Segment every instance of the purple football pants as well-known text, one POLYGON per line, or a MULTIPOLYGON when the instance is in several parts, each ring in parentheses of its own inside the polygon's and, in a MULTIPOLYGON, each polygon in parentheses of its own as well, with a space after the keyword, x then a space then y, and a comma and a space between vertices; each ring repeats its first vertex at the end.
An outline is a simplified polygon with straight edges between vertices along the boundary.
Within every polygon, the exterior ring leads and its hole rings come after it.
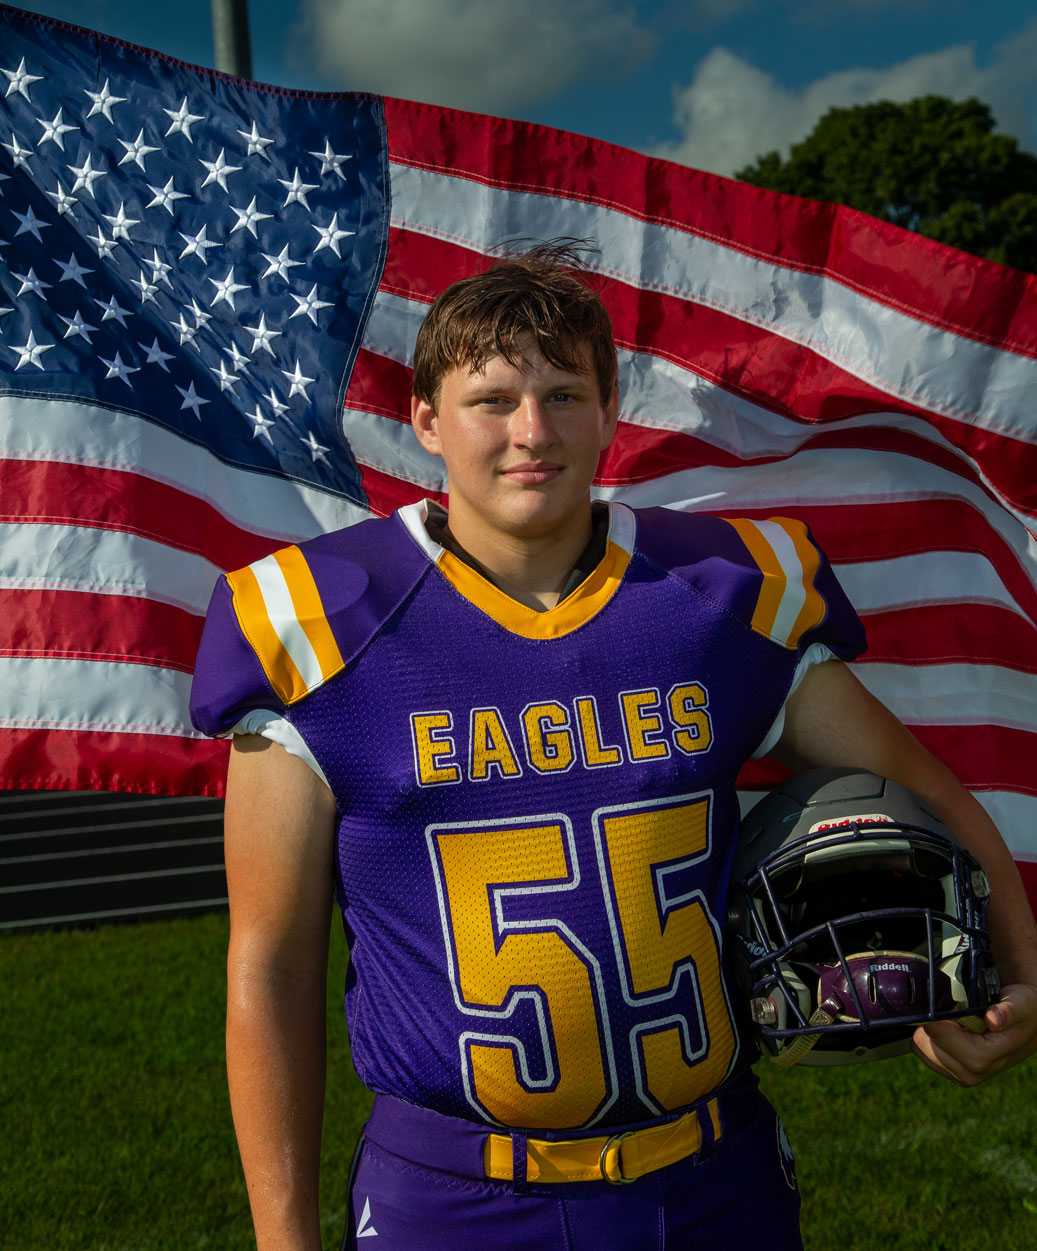
POLYGON ((678 1251, 707 1248, 729 1251, 801 1251, 799 1205, 793 1162, 779 1117, 748 1075, 738 1080, 734 1097, 721 1102, 722 1137, 695 1155, 620 1187, 603 1181, 524 1186, 482 1178, 483 1128, 378 1097, 354 1161, 344 1250, 403 1251, 637 1251, 678 1251))

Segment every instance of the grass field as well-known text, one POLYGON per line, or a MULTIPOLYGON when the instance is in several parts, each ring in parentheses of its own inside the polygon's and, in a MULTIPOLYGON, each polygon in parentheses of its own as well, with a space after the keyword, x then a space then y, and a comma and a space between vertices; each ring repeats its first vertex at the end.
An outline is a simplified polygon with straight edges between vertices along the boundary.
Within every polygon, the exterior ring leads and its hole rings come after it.
MULTIPOLYGON (((0 939, 0 1116, 0 1247, 14 1251, 237 1251, 253 1244, 224 1085, 222 1039, 225 916, 13 937, 0 939)), ((976 1091, 960 1091, 908 1059, 841 1069, 762 1073, 766 1090, 782 1109, 796 1155, 805 1201, 804 1231, 808 1248, 955 1251, 1037 1248, 1037 1063, 1031 1063, 976 1091)), ((343 1223, 346 1176, 353 1142, 370 1101, 352 1073, 339 1002, 346 954, 338 939, 328 982, 331 1011, 328 1114, 322 1162, 324 1246, 336 1248, 343 1223)))

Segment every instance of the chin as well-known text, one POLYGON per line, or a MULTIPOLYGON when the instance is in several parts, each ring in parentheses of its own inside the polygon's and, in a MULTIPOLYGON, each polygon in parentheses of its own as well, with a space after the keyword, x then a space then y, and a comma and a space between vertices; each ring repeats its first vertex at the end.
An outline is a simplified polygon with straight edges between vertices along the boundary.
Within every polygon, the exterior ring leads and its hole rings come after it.
POLYGON ((508 507, 500 511, 501 522, 511 523, 513 527, 537 526, 554 526, 571 519, 575 520, 580 514, 581 505, 579 501, 574 503, 558 498, 545 490, 534 488, 524 493, 521 498, 510 501, 508 507))

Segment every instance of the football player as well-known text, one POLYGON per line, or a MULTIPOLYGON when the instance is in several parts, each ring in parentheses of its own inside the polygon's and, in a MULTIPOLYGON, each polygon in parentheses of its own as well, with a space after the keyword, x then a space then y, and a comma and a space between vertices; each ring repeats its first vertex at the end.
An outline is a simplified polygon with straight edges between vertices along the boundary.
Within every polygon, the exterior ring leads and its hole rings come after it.
POLYGON ((569 246, 543 245, 450 287, 433 304, 416 342, 412 426, 422 448, 445 461, 449 510, 428 501, 276 553, 219 581, 209 612, 192 696, 196 725, 209 734, 234 734, 225 816, 230 915, 227 1046, 231 1102, 260 1251, 320 1248, 317 1183, 324 1090, 324 1004, 331 890, 335 890, 352 953, 345 998, 355 1068, 377 1098, 352 1168, 347 1246, 377 1235, 382 1251, 486 1248, 798 1247, 798 1192, 781 1122, 757 1090, 723 945, 725 903, 738 825, 735 778, 747 757, 771 751, 794 768, 853 765, 902 782, 923 797, 984 866, 992 884, 991 932, 1005 987, 979 1036, 948 1020, 919 1027, 914 1049, 933 1070, 970 1085, 1020 1060, 1037 1046, 1037 935, 1012 859, 981 807, 854 678, 844 663, 864 647, 860 624, 804 525, 784 518, 763 522, 591 503, 590 482, 618 423, 616 353, 607 312, 569 246))

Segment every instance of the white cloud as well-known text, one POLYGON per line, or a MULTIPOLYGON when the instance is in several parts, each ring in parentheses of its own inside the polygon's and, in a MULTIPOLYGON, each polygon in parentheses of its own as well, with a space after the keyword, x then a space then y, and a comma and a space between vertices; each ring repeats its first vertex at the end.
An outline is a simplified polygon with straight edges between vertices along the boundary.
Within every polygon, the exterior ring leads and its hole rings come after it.
POLYGON ((567 87, 592 75, 619 77, 647 59, 654 49, 654 37, 639 25, 635 11, 612 0, 305 0, 303 31, 308 55, 322 73, 344 89, 369 91, 477 111, 501 113, 553 97, 567 87))
POLYGON ((1037 95, 1032 68, 1037 51, 1037 20, 997 47, 990 65, 978 66, 973 45, 963 44, 916 56, 884 69, 859 68, 827 74, 797 91, 784 87, 774 78, 722 47, 713 49, 700 63, 690 84, 674 93, 674 121, 682 136, 655 149, 653 154, 716 173, 730 174, 775 148, 786 155, 790 145, 806 137, 826 110, 884 100, 903 101, 931 93, 961 100, 973 95, 990 104, 1001 130, 1016 135, 1024 146, 1032 147, 1037 136, 1032 130, 1037 95))

